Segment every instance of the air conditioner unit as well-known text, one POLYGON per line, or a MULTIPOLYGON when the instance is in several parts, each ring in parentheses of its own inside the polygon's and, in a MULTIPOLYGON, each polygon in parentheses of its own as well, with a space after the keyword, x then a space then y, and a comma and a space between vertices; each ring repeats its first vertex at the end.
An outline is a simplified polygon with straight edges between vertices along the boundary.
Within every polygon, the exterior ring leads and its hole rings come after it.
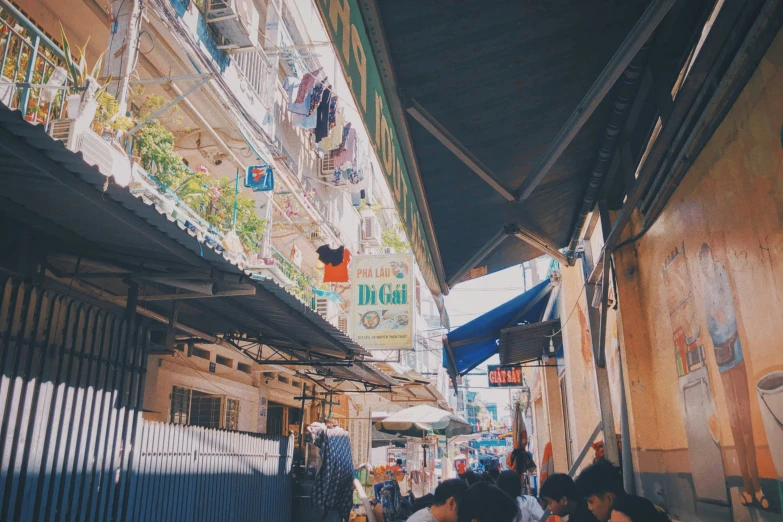
POLYGON ((320 173, 321 177, 326 178, 331 178, 335 170, 335 156, 332 151, 325 153, 323 158, 320 159, 320 173))
POLYGON ((316 227, 308 233, 308 239, 311 241, 320 241, 324 239, 324 235, 320 227, 316 227))
POLYGON ((344 334, 348 334, 348 315, 346 314, 341 314, 338 318, 338 329, 344 333, 344 334))
POLYGON ((380 224, 376 216, 374 215, 364 215, 362 218, 362 226, 361 233, 362 241, 368 243, 380 246, 382 232, 380 224))
POLYGON ((243 49, 254 48, 258 46, 259 30, 259 14, 252 0, 207 0, 206 22, 211 25, 225 40, 226 44, 217 47, 225 49, 243 49))
POLYGON ((326 297, 316 296, 315 299, 315 311, 319 314, 326 320, 337 327, 339 319, 340 311, 338 304, 326 297))
POLYGON ((76 150, 76 134, 74 131, 75 120, 69 119, 61 119, 57 120, 53 120, 50 125, 49 134, 53 139, 59 140, 64 142, 66 147, 70 150, 76 150))

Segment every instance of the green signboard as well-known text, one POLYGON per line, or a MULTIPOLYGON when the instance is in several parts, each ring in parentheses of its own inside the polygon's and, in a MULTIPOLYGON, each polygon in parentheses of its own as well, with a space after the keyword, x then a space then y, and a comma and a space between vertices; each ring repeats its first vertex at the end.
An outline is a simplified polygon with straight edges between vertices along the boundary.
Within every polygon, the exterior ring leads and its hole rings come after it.
POLYGON ((400 144, 386 99, 380 74, 370 44, 357 0, 316 0, 323 20, 348 80, 353 95, 392 193, 415 257, 429 288, 435 296, 441 296, 441 288, 436 275, 432 256, 425 236, 418 205, 415 199, 409 173, 402 154, 400 144))

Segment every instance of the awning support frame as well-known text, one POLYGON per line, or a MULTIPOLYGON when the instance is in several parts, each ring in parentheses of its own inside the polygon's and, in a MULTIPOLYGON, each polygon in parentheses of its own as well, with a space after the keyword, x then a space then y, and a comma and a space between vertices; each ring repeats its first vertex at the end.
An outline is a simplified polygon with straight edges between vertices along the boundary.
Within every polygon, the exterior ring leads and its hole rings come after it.
POLYGON ((526 200, 554 165, 591 116, 642 47, 648 40, 677 0, 654 0, 647 8, 615 54, 596 80, 542 157, 537 166, 526 178, 518 190, 520 202, 526 200))
POLYGON ((413 99, 409 99, 407 104, 406 111, 443 145, 498 193, 508 201, 516 201, 516 194, 505 182, 485 165, 466 147, 458 140, 425 109, 413 99))

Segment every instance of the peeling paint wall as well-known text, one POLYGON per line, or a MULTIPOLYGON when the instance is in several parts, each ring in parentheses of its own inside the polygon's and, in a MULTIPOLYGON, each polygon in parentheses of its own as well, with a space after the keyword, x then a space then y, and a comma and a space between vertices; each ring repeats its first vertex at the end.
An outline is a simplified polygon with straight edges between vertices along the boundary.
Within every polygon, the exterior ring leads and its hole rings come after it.
POLYGON ((752 78, 670 201, 659 220, 639 242, 616 253, 628 400, 637 484, 644 495, 666 506, 682 520, 709 521, 782 521, 783 429, 783 306, 783 149, 780 138, 783 113, 783 37, 779 34, 752 78))

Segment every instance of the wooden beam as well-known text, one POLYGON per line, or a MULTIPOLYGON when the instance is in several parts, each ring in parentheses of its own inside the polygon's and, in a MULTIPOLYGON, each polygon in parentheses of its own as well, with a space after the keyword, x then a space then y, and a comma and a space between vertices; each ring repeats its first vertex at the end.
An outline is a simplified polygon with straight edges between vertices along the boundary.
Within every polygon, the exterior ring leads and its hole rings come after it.
POLYGON ((173 294, 164 294, 140 296, 138 300, 147 302, 158 301, 183 300, 190 299, 198 299, 215 298, 239 296, 247 296, 256 295, 256 289, 254 287, 244 290, 229 290, 212 294, 205 294, 193 292, 189 293, 173 294))
POLYGON ((518 191, 520 201, 527 199, 554 165, 608 93, 642 47, 647 41, 677 0, 654 0, 648 7, 602 72, 556 137, 532 173, 528 175, 518 191))
POLYGON ((464 276, 484 259, 507 238, 509 234, 505 229, 502 229, 489 239, 489 241, 466 262, 448 281, 448 287, 452 288, 461 281, 464 276))
POLYGON ((406 111, 450 151, 496 191, 509 201, 516 201, 516 196, 511 188, 507 186, 503 180, 495 174, 474 155, 428 112, 414 100, 410 100, 406 111))
POLYGON ((513 235, 524 242, 540 250, 544 254, 549 255, 558 260, 562 264, 567 266, 569 264, 566 256, 553 246, 549 244, 539 237, 531 232, 518 225, 513 235))

